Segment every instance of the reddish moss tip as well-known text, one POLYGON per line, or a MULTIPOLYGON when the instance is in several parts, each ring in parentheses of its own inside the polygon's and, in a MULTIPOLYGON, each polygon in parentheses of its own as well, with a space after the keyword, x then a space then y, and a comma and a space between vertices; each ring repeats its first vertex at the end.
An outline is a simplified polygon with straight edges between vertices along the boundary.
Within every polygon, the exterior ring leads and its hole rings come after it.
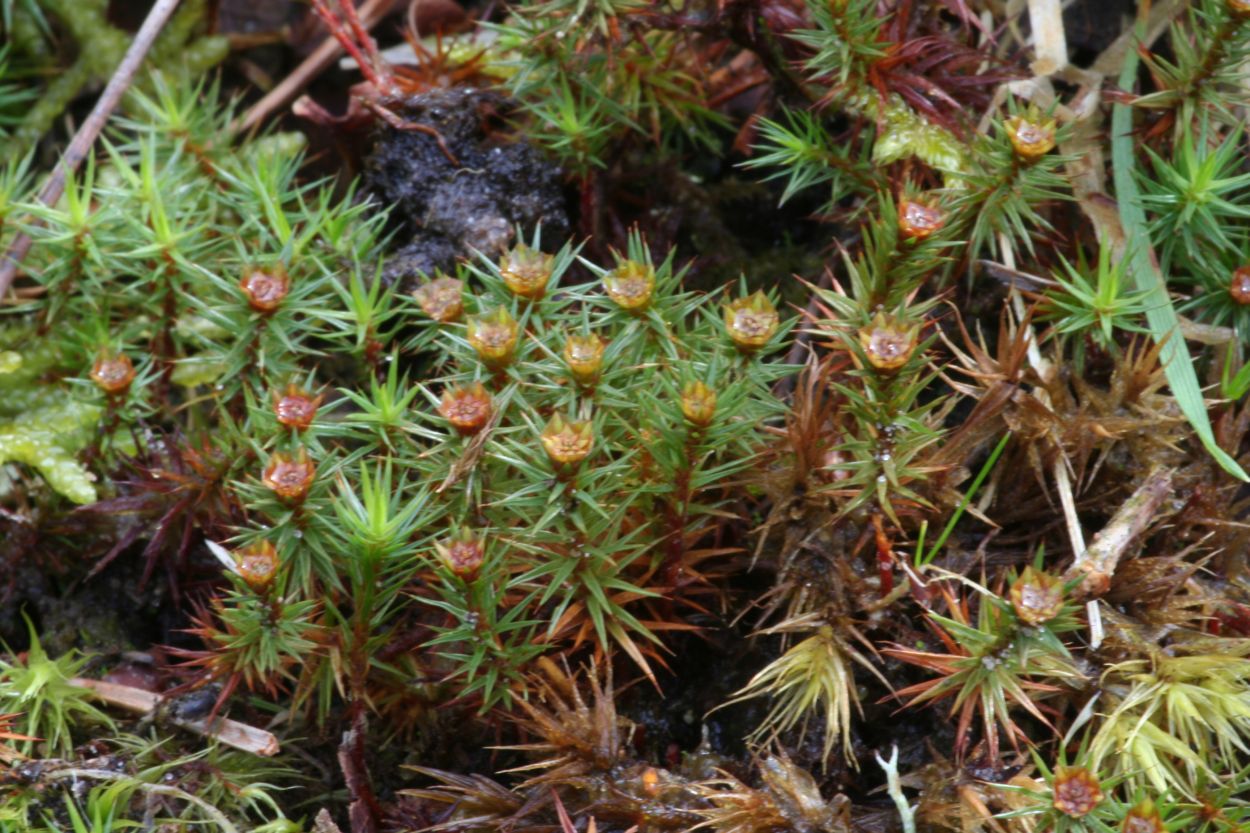
POLYGON ((276 575, 280 563, 275 546, 267 540, 262 540, 237 551, 235 556, 238 567, 238 573, 253 591, 261 593, 268 589, 276 575))
POLYGON ((295 457, 274 452, 265 468, 261 482, 283 502, 294 505, 302 503, 306 497, 315 479, 316 473, 316 466, 309 458, 303 447, 295 457))
POLYGON ((444 393, 438 411, 460 434, 466 436, 478 433, 488 422, 492 413, 492 397, 479 381, 468 388, 454 386, 444 393))
POLYGON ((922 201, 903 198, 898 204, 898 219, 899 229, 904 237, 914 240, 924 240, 943 228, 945 221, 945 214, 938 206, 922 201))
POLYGON ((290 282, 284 270, 278 265, 269 270, 252 269, 245 273, 239 284, 250 308, 263 315, 270 315, 279 308, 289 292, 290 282))
POLYGON ((1099 781, 1092 771, 1080 766, 1058 766, 1054 773, 1053 796, 1053 807, 1071 818, 1080 818, 1090 813, 1104 798, 1099 781))
POLYGON ((1250 265, 1245 265, 1233 270, 1229 286, 1229 294, 1233 301, 1240 305, 1250 305, 1250 265))
POLYGON ((280 424, 298 431, 306 430, 312 425, 322 401, 322 396, 313 397, 297 386, 293 384, 288 386, 284 393, 274 395, 274 413, 280 424))
POLYGON ((124 353, 119 353, 111 356, 102 354, 96 359, 90 372, 90 377, 97 387, 110 396, 114 396, 126 393, 137 374, 129 357, 124 353))

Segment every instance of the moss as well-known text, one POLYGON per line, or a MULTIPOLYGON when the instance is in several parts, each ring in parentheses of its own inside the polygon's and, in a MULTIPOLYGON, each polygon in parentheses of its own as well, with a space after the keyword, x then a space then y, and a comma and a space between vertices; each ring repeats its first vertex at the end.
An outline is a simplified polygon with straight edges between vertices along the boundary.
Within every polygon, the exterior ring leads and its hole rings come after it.
MULTIPOLYGON (((42 0, 42 6, 58 19, 69 36, 78 46, 75 60, 67 67, 56 67, 53 78, 23 117, 4 155, 10 159, 18 159, 53 126, 57 119, 85 89, 105 83, 112 75, 130 45, 131 34, 111 24, 106 0, 42 0)), ((162 32, 153 47, 148 63, 187 78, 196 78, 225 59, 229 52, 229 42, 225 36, 197 34, 205 15, 205 3, 201 0, 184 3, 162 32)), ((15 43, 20 54, 44 64, 53 63, 47 43, 25 14, 16 18, 24 27, 15 43)))
MULTIPOLYGON (((63 386, 47 386, 42 378, 60 362, 60 354, 50 339, 37 339, 25 350, 0 350, 0 417, 8 417, 0 421, 0 463, 22 463, 35 469, 56 492, 76 503, 92 503, 97 496, 93 477, 75 456, 87 445, 102 414, 101 406, 75 400, 63 386)), ((22 331, 9 334, 8 341, 15 344, 29 341, 29 333, 22 331)))
MULTIPOLYGON (((883 165, 913 157, 948 176, 966 171, 968 163, 966 145, 949 131, 924 119, 895 96, 886 101, 881 117, 882 129, 873 148, 873 162, 883 165)), ((864 111, 870 112, 878 109, 875 98, 864 111)))
POLYGON ((81 504, 95 502, 97 495, 93 475, 78 461, 76 455, 89 441, 92 427, 98 422, 103 409, 94 405, 68 400, 59 405, 48 405, 31 409, 12 421, 0 422, 0 464, 14 462, 26 464, 38 471, 55 491, 72 501, 81 504))

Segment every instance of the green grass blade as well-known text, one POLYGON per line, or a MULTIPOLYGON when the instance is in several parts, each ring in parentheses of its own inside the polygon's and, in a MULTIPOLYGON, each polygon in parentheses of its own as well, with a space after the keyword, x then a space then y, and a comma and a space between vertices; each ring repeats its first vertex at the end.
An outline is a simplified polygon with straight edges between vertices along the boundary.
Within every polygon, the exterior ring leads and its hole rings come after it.
POLYGON ((922 567, 931 563, 939 552, 1002 453, 1012 434, 1008 432, 1002 436, 976 476, 968 490, 964 495, 939 536, 927 554, 923 554, 924 537, 927 527, 922 527, 922 533, 917 545, 916 552, 918 557, 917 566, 922 567))
MULTIPOLYGON (((1146 314, 1149 329, 1156 342, 1166 339, 1160 357, 1170 386, 1179 406, 1207 450, 1225 471, 1243 481, 1250 479, 1234 458, 1218 446, 1213 433, 1193 363, 1179 330, 1179 319, 1168 295, 1165 281, 1152 254, 1146 228, 1146 219, 1133 173, 1135 162, 1132 134, 1132 105, 1117 104, 1113 106, 1111 143, 1114 180, 1121 221, 1126 238, 1126 256, 1130 259, 1131 273, 1138 288, 1149 293, 1146 314)), ((1131 91, 1139 61, 1138 51, 1129 49, 1119 81, 1122 90, 1131 91)))

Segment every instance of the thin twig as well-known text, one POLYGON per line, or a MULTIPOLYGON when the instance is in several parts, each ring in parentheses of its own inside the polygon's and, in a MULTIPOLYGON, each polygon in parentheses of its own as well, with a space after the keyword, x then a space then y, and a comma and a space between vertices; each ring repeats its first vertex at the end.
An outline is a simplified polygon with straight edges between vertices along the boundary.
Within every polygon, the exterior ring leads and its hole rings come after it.
MULTIPOLYGON (((302 63, 231 126, 232 130, 245 132, 252 129, 277 109, 287 104, 315 77, 331 65, 344 49, 333 36, 328 36, 302 63)), ((356 12, 363 28, 368 29, 377 24, 390 9, 394 0, 369 0, 356 12)))
MULTIPOLYGON (((218 718, 210 722, 202 719, 172 719, 175 725, 215 740, 223 744, 260 756, 271 757, 280 751, 278 739, 268 731, 226 718, 218 718)), ((103 701, 136 713, 150 714, 156 710, 161 698, 159 694, 130 686, 84 678, 73 678, 70 683, 90 690, 103 701)))
POLYGON ((1107 590, 1118 563, 1129 547, 1148 527, 1171 512, 1165 511, 1166 500, 1173 492, 1173 470, 1160 468, 1151 472, 1100 532, 1095 535, 1088 548, 1077 556, 1065 576, 1065 580, 1081 579, 1080 594, 1087 596, 1101 595, 1107 590))
MULTIPOLYGON (((92 111, 72 139, 59 165, 46 182, 37 197, 38 202, 50 206, 59 200, 64 190, 66 178, 77 170, 133 80, 145 57, 178 4, 179 0, 157 0, 105 88, 92 111)), ((33 244, 29 235, 22 233, 17 236, 0 263, 0 300, 4 297, 16 276, 18 268, 33 244)))

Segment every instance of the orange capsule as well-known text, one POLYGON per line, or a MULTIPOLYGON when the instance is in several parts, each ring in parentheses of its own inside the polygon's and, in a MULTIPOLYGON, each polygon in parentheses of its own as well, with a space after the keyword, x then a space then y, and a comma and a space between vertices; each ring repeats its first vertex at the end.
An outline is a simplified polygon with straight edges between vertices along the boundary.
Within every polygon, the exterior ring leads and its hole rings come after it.
POLYGON ((1233 270, 1229 286, 1229 294, 1235 303, 1242 305, 1250 305, 1250 265, 1245 265, 1233 270))
POLYGON ((1061 579, 1048 573, 1036 569, 1030 565, 1026 567, 1010 587, 1009 594, 1013 608, 1018 618, 1027 625, 1038 626, 1055 618, 1062 610, 1064 602, 1064 586, 1061 579))
POLYGON ((459 319, 463 311, 463 285, 461 281, 448 277, 440 277, 421 286, 412 293, 424 313, 431 318, 441 323, 450 323, 459 319))
POLYGON ((1166 833, 1166 827, 1159 811, 1153 802, 1148 797, 1131 807, 1125 817, 1121 829, 1123 833, 1166 833))
POLYGON ((779 328, 779 318, 776 308, 762 291, 757 291, 749 296, 732 301, 723 308, 724 322, 728 333, 736 346, 744 352, 754 352, 767 344, 779 328))
POLYGON ((475 434, 486 425, 492 415, 492 398, 482 383, 478 382, 467 389, 456 385, 444 393, 438 411, 463 436, 475 434))
POLYGON ((270 585, 276 575, 280 563, 275 546, 267 540, 262 540, 235 552, 238 573, 252 590, 262 594, 270 585))
POLYGON ((306 430, 312 425, 323 398, 322 396, 311 397, 308 393, 294 384, 290 384, 283 394, 274 393, 274 413, 280 424, 298 431, 306 430))
POLYGON ((1226 6, 1230 14, 1235 18, 1241 20, 1250 18, 1250 0, 1226 0, 1226 6))
POLYGON ((572 335, 567 337, 563 352, 563 356, 573 378, 582 385, 592 385, 599 379, 606 345, 597 334, 592 333, 586 336, 572 335))
POLYGON ((1080 766, 1059 766, 1055 768, 1053 788, 1053 807, 1071 818, 1079 818, 1089 814, 1104 798, 1099 781, 1092 771, 1080 766))
POLYGON ((111 396, 123 394, 128 390, 135 377, 136 373, 130 358, 124 352, 111 356, 102 353, 95 361, 90 372, 90 378, 102 391, 111 396))
POLYGON ((918 344, 919 325, 906 325, 897 318, 879 312, 870 324, 858 330, 859 342, 866 358, 875 369, 885 371, 893 371, 907 363, 912 356, 918 344))
POLYGON ((463 527, 446 541, 434 543, 435 550, 443 564, 455 575, 469 582, 477 576, 484 561, 484 543, 467 527, 463 527))
POLYGON ((552 462, 558 466, 572 466, 580 462, 590 454, 594 443, 593 425, 589 421, 577 422, 566 422, 561 415, 556 414, 551 419, 540 436, 542 444, 552 462))
POLYGON ((654 269, 650 265, 629 260, 623 260, 603 278, 606 294, 621 308, 629 312, 638 314, 646 310, 651 302, 656 282, 654 269))
POLYGON ((1035 121, 1018 116, 1012 116, 1005 120, 1008 137, 1017 156, 1025 162, 1035 162, 1055 147, 1055 132, 1056 122, 1053 118, 1035 121))
POLYGON ((906 238, 919 241, 927 238, 941 229, 945 223, 945 214, 938 206, 919 201, 902 198, 898 206, 898 223, 900 231, 906 238))
POLYGON ((532 300, 541 299, 545 293, 553 270, 554 256, 530 248, 523 244, 518 244, 512 251, 504 255, 500 263, 500 274, 506 286, 517 296, 532 300))
POLYGON ((491 313, 470 317, 468 324, 468 340, 484 363, 493 368, 503 367, 511 362, 519 337, 519 329, 516 321, 505 307, 500 307, 491 313))
POLYGON ((717 392, 701 381, 687 383, 683 388, 681 399, 681 409, 685 418, 694 426, 702 428, 708 426, 714 418, 717 401, 717 392))
POLYGON ((279 499, 288 504, 297 505, 304 501, 315 479, 316 473, 316 466, 309 458, 305 449, 301 448, 296 458, 278 452, 272 455, 263 473, 262 483, 272 491, 279 499))
POLYGON ((264 315, 270 315, 279 308, 289 292, 290 282, 285 270, 279 265, 270 270, 252 269, 245 273, 239 284, 250 307, 255 311, 264 315))

